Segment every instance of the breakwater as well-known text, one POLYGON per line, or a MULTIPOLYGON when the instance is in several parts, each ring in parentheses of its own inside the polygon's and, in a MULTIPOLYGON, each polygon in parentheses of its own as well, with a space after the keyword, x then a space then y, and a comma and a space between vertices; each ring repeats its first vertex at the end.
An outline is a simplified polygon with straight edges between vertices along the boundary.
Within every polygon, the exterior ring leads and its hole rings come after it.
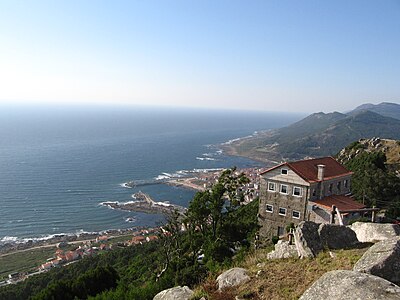
POLYGON ((107 206, 113 209, 118 209, 122 210, 131 211, 141 212, 153 214, 164 214, 168 215, 174 213, 172 212, 177 211, 181 214, 185 213, 186 208, 178 205, 164 202, 157 202, 152 199, 149 195, 142 192, 139 192, 132 195, 132 197, 136 200, 122 203, 118 202, 104 202, 100 204, 107 206))

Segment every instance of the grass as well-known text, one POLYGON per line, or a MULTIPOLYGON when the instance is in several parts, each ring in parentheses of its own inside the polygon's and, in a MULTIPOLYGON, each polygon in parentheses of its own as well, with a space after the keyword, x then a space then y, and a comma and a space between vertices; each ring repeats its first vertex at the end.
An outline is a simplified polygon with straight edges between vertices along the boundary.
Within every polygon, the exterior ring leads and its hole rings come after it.
POLYGON ((247 269, 252 280, 236 288, 219 293, 212 278, 208 280, 196 289, 195 294, 203 296, 207 295, 205 299, 220 299, 222 293, 226 300, 234 299, 237 295, 242 299, 269 299, 273 300, 288 299, 298 299, 310 285, 326 272, 333 270, 351 270, 358 260, 369 247, 360 249, 342 250, 334 251, 332 255, 328 252, 321 253, 314 259, 298 259, 292 258, 288 259, 268 260, 267 253, 272 249, 262 249, 249 255, 239 266, 247 269))
POLYGON ((10 273, 17 272, 27 272, 32 270, 36 268, 46 261, 49 258, 54 256, 55 251, 56 247, 47 247, 45 248, 34 249, 27 251, 19 252, 0 257, 0 280, 6 278, 10 273))

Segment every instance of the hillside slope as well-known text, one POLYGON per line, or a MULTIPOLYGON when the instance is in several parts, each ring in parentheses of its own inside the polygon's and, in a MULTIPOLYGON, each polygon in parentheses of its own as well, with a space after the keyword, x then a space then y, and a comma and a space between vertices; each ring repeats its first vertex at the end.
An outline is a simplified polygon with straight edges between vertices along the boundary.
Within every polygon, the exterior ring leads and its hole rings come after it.
POLYGON ((400 119, 400 105, 395 103, 383 102, 381 103, 376 105, 368 103, 369 104, 364 104, 359 106, 352 111, 348 113, 349 115, 354 114, 358 112, 367 110, 373 112, 377 113, 383 116, 399 119, 400 119))
POLYGON ((363 138, 370 138, 378 136, 382 138, 395 139, 400 139, 400 120, 393 118, 384 116, 368 110, 361 109, 353 111, 349 114, 344 114, 336 112, 327 114, 323 113, 315 113, 289 126, 279 129, 263 132, 257 135, 237 141, 223 148, 230 154, 245 156, 262 161, 270 161, 295 160, 304 158, 330 155, 334 155, 343 148, 354 141, 363 138))

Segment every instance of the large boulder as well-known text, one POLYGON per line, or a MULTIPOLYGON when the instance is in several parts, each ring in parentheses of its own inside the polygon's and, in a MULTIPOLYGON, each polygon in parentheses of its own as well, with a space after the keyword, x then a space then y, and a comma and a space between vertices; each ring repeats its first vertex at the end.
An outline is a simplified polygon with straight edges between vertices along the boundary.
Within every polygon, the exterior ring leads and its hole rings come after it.
POLYGON ((323 250, 323 248, 319 234, 318 230, 319 228, 319 224, 309 221, 300 222, 295 231, 295 240, 296 246, 299 252, 299 256, 302 258, 308 257, 311 258, 315 257, 317 254, 323 250))
POLYGON ((400 238, 395 238, 393 239, 385 240, 377 243, 368 249, 361 258, 355 265, 353 269, 356 271, 368 273, 377 276, 384 278, 394 283, 399 284, 400 282, 400 238))
POLYGON ((388 224, 372 223, 356 222, 351 225, 351 229, 356 233, 357 237, 360 242, 376 242, 384 240, 393 238, 400 235, 400 226, 396 224, 388 224))
POLYGON ((271 252, 267 254, 267 258, 270 259, 277 259, 293 257, 298 257, 298 253, 295 245, 289 245, 288 241, 279 240, 277 244, 275 245, 275 249, 271 252))
POLYGON ((154 300, 189 300, 192 296, 194 292, 189 288, 186 286, 180 287, 182 286, 179 286, 164 290, 157 294, 153 299, 154 300))
POLYGON ((329 224, 320 224, 318 231, 323 248, 332 249, 344 249, 353 247, 359 243, 356 234, 353 230, 348 227, 339 225, 329 224))
POLYGON ((382 278, 369 274, 352 271, 338 270, 326 273, 309 288, 308 288, 298 300, 319 300, 323 299, 332 300, 361 300, 359 299, 368 300, 384 299, 389 300, 400 299, 400 287, 382 278))
POLYGON ((230 287, 236 286, 246 282, 250 280, 250 278, 247 274, 247 270, 242 268, 232 268, 219 275, 216 280, 218 285, 218 289, 221 290, 225 288, 230 287))

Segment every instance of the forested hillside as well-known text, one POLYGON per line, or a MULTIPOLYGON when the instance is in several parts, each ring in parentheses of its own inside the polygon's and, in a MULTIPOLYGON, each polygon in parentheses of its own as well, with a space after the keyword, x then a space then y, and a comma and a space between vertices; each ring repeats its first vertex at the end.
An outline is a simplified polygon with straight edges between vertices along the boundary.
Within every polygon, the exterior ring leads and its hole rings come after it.
POLYGON ((337 159, 354 173, 352 180, 352 192, 357 200, 370 206, 374 205, 378 207, 386 210, 389 217, 394 219, 400 216, 400 180, 399 176, 400 164, 400 141, 392 140, 383 140, 376 138, 374 139, 366 139, 354 142, 345 148, 337 155, 337 159))

